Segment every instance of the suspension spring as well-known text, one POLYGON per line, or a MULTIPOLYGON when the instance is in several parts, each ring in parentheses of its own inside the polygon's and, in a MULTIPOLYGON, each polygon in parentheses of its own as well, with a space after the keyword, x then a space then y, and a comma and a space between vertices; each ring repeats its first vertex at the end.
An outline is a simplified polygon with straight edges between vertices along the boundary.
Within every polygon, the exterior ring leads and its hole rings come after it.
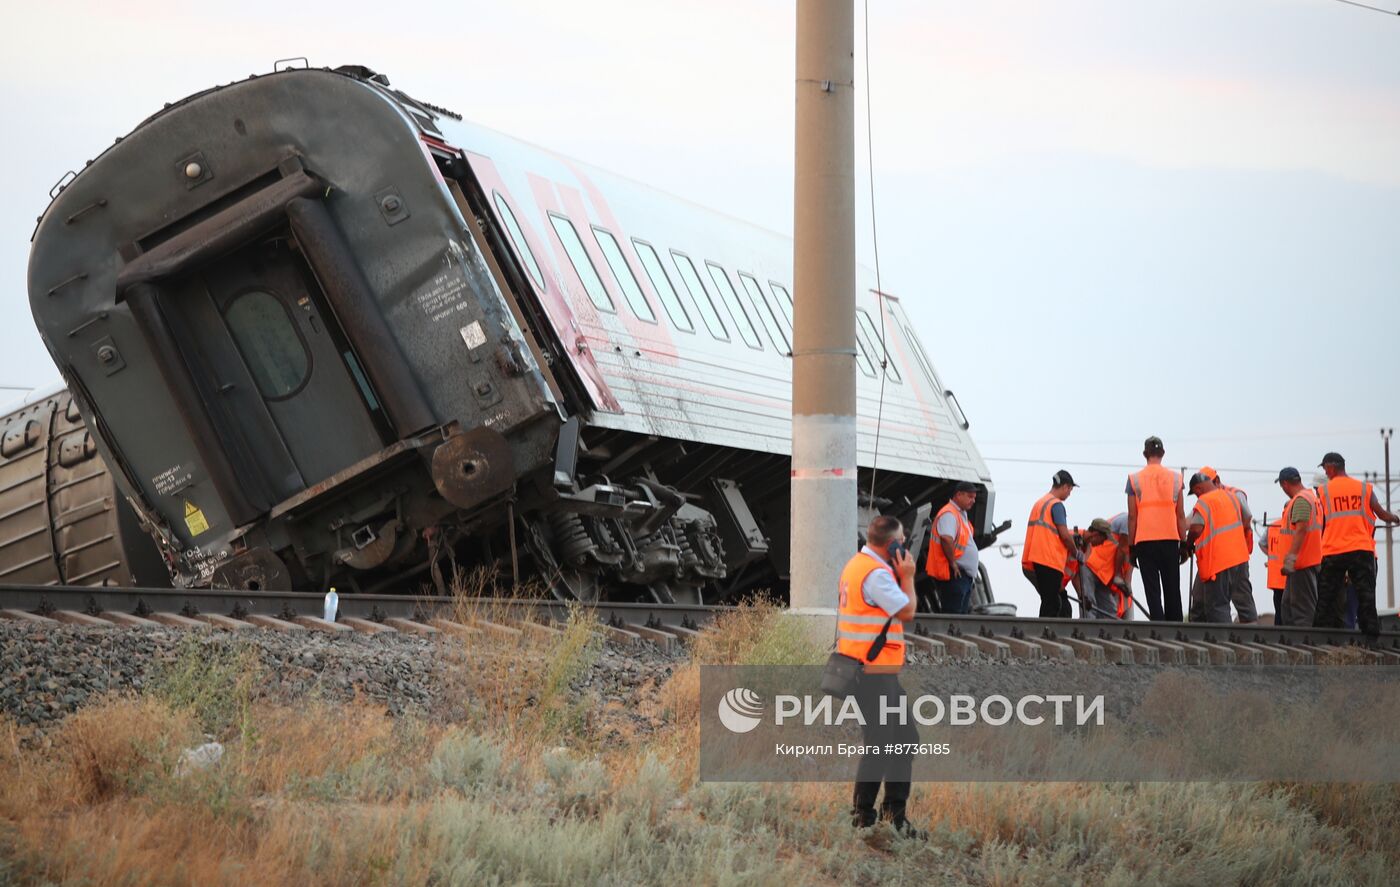
POLYGON ((556 512, 545 515, 551 529, 556 549, 563 561, 576 565, 584 563, 594 544, 580 516, 574 513, 562 512, 556 512))

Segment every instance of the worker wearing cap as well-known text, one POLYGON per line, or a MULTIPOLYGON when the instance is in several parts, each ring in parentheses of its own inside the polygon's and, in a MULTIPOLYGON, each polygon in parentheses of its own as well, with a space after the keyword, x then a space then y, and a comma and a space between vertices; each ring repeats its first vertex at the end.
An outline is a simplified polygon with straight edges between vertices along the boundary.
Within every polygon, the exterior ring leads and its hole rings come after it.
POLYGON ((1313 624, 1319 627, 1342 628, 1346 601, 1344 586, 1349 579, 1358 600, 1357 625, 1367 637, 1376 638, 1380 629, 1375 600, 1376 564, 1374 532, 1378 515, 1387 524, 1400 523, 1400 519, 1381 505, 1372 484, 1356 480, 1345 473, 1345 461, 1339 453, 1329 452, 1324 456, 1321 465, 1328 478, 1318 491, 1318 505, 1323 519, 1317 607, 1313 624))
POLYGON ((1068 525, 1064 503, 1076 485, 1068 471, 1060 470, 1052 477, 1052 488, 1033 505, 1029 516, 1022 558, 1023 573, 1036 589, 1041 601, 1039 612, 1040 617, 1070 617, 1072 613, 1070 602, 1064 590, 1067 567, 1074 544, 1072 533, 1068 525))
POLYGON ((1267 586, 1272 593, 1274 608, 1274 624, 1279 625, 1289 625, 1285 608, 1284 593, 1287 578, 1281 571, 1286 544, 1281 533, 1283 519, 1279 518, 1268 522, 1263 533, 1258 541, 1258 551, 1266 556, 1267 586))
MULTIPOLYGON (((1228 485, 1221 481, 1218 472, 1212 467, 1208 465, 1202 467, 1199 472, 1215 483, 1218 488, 1223 490, 1235 497, 1239 502, 1246 515, 1246 520, 1253 520, 1249 515, 1248 496, 1242 489, 1228 485)), ((1252 533, 1248 536, 1249 542, 1248 549, 1251 556, 1254 550, 1254 542, 1252 533)))
POLYGON ((1188 550, 1193 547, 1206 608, 1206 622, 1230 623, 1230 606, 1233 601, 1241 623, 1255 622, 1257 618, 1249 578, 1249 552, 1246 538, 1251 532, 1250 522, 1239 500, 1199 471, 1191 477, 1190 491, 1198 498, 1189 521, 1188 550))
POLYGON ((1115 583, 1126 599, 1126 606, 1130 613, 1133 601, 1131 590, 1132 585, 1133 565, 1130 550, 1131 546, 1130 541, 1128 516, 1126 512, 1120 512, 1108 520, 1113 538, 1117 544, 1118 562, 1115 583))
POLYGON ((1280 624, 1308 627, 1313 625, 1318 604, 1318 576, 1322 559, 1322 518, 1317 494, 1302 483, 1300 473, 1296 468, 1287 467, 1281 470, 1276 480, 1289 499, 1279 523, 1278 535, 1281 542, 1278 568, 1285 581, 1282 609, 1286 621, 1280 624))
POLYGON ((1086 535, 1089 550, 1085 559, 1086 572, 1084 596, 1092 608, 1088 615, 1092 618, 1124 618, 1128 608, 1123 578, 1120 571, 1120 545, 1108 519, 1096 518, 1091 522, 1086 535))
POLYGON ((950 500, 937 512, 925 570, 933 580, 940 607, 945 613, 964 614, 970 612, 972 585, 978 571, 978 550, 973 538, 973 528, 969 518, 969 512, 975 503, 978 490, 976 485, 961 481, 956 486, 950 500))
POLYGON ((1128 477, 1126 490, 1130 553, 1142 575, 1150 620, 1182 621, 1180 589, 1180 557, 1187 534, 1181 478, 1177 473, 1161 465, 1165 447, 1159 437, 1146 438, 1143 454, 1147 464, 1142 470, 1128 477))

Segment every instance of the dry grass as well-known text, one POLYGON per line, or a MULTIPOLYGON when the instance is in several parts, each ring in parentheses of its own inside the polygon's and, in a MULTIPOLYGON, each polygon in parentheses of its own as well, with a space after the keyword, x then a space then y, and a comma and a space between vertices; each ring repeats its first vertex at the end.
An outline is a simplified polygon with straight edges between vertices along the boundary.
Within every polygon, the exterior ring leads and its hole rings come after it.
MULTIPOLYGON (((391 718, 369 704, 213 704, 241 685, 228 669, 177 664, 158 691, 144 697, 109 697, 72 716, 42 742, 0 722, 0 861, 0 882, 74 884, 706 884, 1389 884, 1400 862, 1384 827, 1400 814, 1396 787, 1181 784, 928 784, 916 786, 911 811, 930 835, 928 843, 898 840, 887 830, 857 836, 845 817, 849 787, 835 784, 763 785, 697 783, 693 769, 698 671, 687 664, 648 702, 664 729, 620 736, 569 691, 599 650, 590 621, 580 614, 556 635, 481 633, 442 640, 439 652, 456 698, 432 719, 391 718), (173 763, 212 723, 228 750, 221 764, 180 778, 173 763)), ((726 664, 807 656, 779 613, 761 607, 740 609, 696 644, 693 661, 726 664)), ((477 627, 509 616, 477 607, 456 615, 477 627)))

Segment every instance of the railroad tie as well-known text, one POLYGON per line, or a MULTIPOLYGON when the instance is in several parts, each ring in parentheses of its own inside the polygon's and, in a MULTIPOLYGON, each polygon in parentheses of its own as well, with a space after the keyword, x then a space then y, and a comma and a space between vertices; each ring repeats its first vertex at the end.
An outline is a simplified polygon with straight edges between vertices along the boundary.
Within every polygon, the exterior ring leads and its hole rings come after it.
POLYGON ((195 618, 213 627, 228 630, 240 631, 249 629, 253 627, 252 623, 221 614, 207 614, 201 613, 195 618))
POLYGON ((287 633, 294 633, 307 630, 306 626, 274 617, 261 614, 250 614, 245 617, 247 622, 257 627, 265 628, 287 633))
POLYGON ((110 621, 75 610, 57 610, 52 613, 52 618, 62 623, 81 626, 111 628, 114 624, 110 621))
POLYGON ((368 634, 397 633, 395 628, 389 625, 371 620, 357 617, 341 617, 339 621, 357 632, 368 634))
POLYGON ((396 617, 389 617, 384 620, 384 624, 401 632, 430 635, 439 633, 439 629, 431 625, 411 619, 396 617))
POLYGON ((57 620, 22 610, 12 609, 0 609, 0 619, 25 622, 40 625, 53 626, 59 624, 57 620))
POLYGON ((199 629, 204 630, 211 627, 209 623, 177 613, 169 612, 157 612, 150 615, 152 620, 168 627, 173 627, 185 629, 199 629))
POLYGON ((120 627, 139 628, 158 628, 162 627, 160 623, 151 619, 121 612, 105 611, 98 617, 120 627))

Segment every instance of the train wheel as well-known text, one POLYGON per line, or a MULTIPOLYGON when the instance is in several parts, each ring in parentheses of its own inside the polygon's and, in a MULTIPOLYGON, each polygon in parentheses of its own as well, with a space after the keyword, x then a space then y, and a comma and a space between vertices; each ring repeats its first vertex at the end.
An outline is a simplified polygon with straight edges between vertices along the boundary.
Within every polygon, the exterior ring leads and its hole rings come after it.
POLYGON ((597 574, 582 570, 566 567, 557 570, 551 582, 551 590, 555 597, 564 600, 574 600, 584 603, 596 603, 600 598, 600 584, 597 574))

